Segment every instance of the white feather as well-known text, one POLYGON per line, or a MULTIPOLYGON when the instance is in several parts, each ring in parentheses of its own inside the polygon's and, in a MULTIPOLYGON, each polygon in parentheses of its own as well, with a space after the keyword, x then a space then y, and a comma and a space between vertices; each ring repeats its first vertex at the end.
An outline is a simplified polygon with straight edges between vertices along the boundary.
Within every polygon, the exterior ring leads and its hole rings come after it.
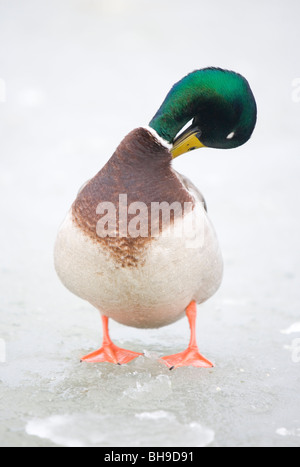
POLYGON ((144 128, 149 132, 157 139, 160 144, 170 151, 172 149, 173 145, 169 143, 156 132, 153 128, 149 126, 145 126, 144 128))

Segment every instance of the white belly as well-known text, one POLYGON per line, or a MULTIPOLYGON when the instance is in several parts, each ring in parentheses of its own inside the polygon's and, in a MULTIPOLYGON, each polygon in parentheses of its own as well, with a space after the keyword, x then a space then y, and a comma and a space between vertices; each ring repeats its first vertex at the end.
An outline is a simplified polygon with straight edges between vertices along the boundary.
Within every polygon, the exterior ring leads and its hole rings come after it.
POLYGON ((213 295, 219 287, 222 279, 223 263, 215 233, 201 202, 197 204, 198 214, 202 217, 197 229, 193 229, 193 239, 189 233, 190 226, 188 217, 176 222, 175 229, 153 240, 146 248, 144 261, 138 267, 122 267, 101 244, 94 241, 80 230, 73 221, 70 212, 58 233, 55 249, 55 264, 58 275, 64 284, 70 291, 91 303, 103 314, 123 324, 135 327, 152 328, 164 326, 177 320, 184 315, 185 309, 192 300, 202 303, 213 295))

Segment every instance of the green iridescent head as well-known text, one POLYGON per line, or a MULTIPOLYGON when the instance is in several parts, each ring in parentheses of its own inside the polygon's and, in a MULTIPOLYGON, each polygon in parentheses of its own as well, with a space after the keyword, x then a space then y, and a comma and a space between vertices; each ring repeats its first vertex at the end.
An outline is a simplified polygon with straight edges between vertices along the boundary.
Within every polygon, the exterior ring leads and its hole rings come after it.
POLYGON ((256 102, 247 80, 238 73, 217 68, 208 68, 192 72, 173 86, 160 108, 149 124, 160 136, 173 145, 173 157, 198 147, 207 147, 227 149, 238 147, 250 139, 256 123, 257 113, 256 102), (191 126, 176 138, 180 130, 191 120, 193 120, 191 126))

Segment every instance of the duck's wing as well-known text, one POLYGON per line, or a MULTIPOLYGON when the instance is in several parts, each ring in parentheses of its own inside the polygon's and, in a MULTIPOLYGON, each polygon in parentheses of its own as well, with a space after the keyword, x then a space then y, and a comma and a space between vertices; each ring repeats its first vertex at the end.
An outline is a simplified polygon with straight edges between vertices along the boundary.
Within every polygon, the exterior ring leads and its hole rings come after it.
POLYGON ((204 207, 207 212, 207 205, 206 201, 204 197, 198 188, 185 176, 174 170, 174 171, 182 183, 190 194, 194 197, 196 201, 201 202, 204 206, 204 207))

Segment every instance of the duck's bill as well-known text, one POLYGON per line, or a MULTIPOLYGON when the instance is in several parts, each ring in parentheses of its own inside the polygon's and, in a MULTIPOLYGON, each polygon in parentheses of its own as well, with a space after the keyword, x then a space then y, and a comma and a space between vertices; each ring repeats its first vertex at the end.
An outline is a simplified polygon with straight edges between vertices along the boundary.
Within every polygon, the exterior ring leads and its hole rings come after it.
POLYGON ((174 140, 173 145, 171 151, 173 158, 175 158, 180 155, 186 152, 196 149, 201 148, 206 146, 202 143, 200 139, 201 135, 201 131, 194 127, 190 127, 182 133, 174 140))

